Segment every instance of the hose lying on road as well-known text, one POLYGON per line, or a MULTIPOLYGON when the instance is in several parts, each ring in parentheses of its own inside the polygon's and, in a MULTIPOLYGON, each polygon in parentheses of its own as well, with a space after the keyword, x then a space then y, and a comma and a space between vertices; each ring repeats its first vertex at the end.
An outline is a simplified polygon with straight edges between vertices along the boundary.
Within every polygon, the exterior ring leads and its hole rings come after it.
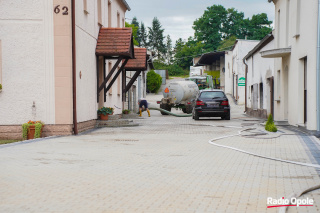
POLYGON ((178 114, 175 114, 169 111, 159 108, 150 107, 149 109, 152 110, 157 110, 173 116, 180 117, 190 117, 193 115, 191 114, 180 114, 182 115, 178 114))
POLYGON ((250 129, 245 129, 238 132, 240 133, 233 135, 229 135, 212 139, 209 142, 209 144, 224 148, 225 148, 240 152, 254 156, 271 160, 279 161, 287 163, 293 164, 310 167, 319 168, 320 168, 320 165, 316 164, 311 164, 299 162, 287 160, 265 156, 250 152, 233 147, 223 145, 215 143, 214 141, 220 140, 225 138, 237 136, 242 136, 242 132, 245 131, 252 130, 252 128, 248 128, 250 129))
MULTIPOLYGON (((216 138, 209 140, 209 144, 224 148, 230 149, 236 151, 251 155, 256 157, 263 158, 271 160, 283 162, 297 165, 311 167, 316 168, 320 168, 320 165, 316 164, 311 164, 293 161, 280 159, 278 158, 274 158, 266 156, 261 155, 243 150, 233 147, 223 145, 215 143, 214 141, 215 141, 231 137, 240 136, 242 136, 243 138, 242 132, 245 131, 251 130, 254 128, 247 128, 249 129, 245 129, 238 132, 238 134, 233 135, 229 135, 216 138)), ((295 193, 289 196, 290 203, 293 197, 297 198, 309 192, 320 189, 320 185, 316 185, 316 186, 311 187, 302 191, 303 192, 295 193)), ((279 213, 283 213, 287 212, 288 208, 288 206, 284 206, 279 209, 279 213)))

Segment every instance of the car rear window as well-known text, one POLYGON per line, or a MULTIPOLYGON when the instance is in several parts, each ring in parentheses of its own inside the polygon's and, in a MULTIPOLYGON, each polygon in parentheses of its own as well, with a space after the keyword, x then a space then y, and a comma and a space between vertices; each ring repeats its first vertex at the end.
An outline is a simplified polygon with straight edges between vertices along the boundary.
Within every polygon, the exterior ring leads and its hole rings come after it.
POLYGON ((223 92, 217 91, 213 91, 209 92, 203 92, 200 94, 200 98, 224 98, 225 96, 223 92))

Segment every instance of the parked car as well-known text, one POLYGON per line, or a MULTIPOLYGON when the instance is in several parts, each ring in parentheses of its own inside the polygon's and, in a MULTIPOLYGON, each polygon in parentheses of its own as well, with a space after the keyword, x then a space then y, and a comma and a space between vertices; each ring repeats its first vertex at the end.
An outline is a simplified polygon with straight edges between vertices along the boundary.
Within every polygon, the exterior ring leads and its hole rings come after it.
POLYGON ((197 98, 192 101, 193 111, 192 109, 193 119, 197 120, 201 117, 221 117, 221 118, 226 120, 230 120, 230 108, 229 101, 225 94, 222 90, 213 89, 209 90, 201 90, 197 96, 197 98))

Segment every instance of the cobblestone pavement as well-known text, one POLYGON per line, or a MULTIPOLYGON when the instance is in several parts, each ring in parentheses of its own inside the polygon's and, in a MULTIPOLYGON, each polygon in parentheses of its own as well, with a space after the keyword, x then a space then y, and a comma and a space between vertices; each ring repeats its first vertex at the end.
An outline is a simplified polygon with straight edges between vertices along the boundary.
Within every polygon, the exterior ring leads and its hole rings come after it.
MULTIPOLYGON (((189 117, 180 118, 171 116, 163 116, 157 111, 151 111, 151 118, 147 117, 147 112, 142 113, 144 118, 133 120, 141 126, 118 128, 101 128, 79 136, 61 137, 0 146, 0 212, 182 212, 279 212, 278 208, 267 209, 267 197, 277 198, 286 197, 295 192, 299 192, 320 183, 319 171, 314 168, 265 159, 209 144, 208 140, 228 135, 235 135, 245 128, 254 127, 243 135, 265 133, 260 124, 261 120, 253 119, 243 115, 243 106, 237 106, 232 103, 232 112, 231 121, 207 118, 195 121, 189 117)), ((276 133, 252 137, 236 136, 219 140, 215 142, 267 156, 307 163, 317 163, 317 146, 320 145, 318 139, 280 128, 281 133, 276 133), (314 143, 314 150, 309 149, 309 143, 314 143), (303 137, 309 138, 311 142, 305 143, 303 137)), ((302 197, 316 200, 313 207, 290 207, 287 212, 320 212, 320 190, 308 193, 302 197)), ((161 96, 148 94, 148 100, 154 106, 161 96)))

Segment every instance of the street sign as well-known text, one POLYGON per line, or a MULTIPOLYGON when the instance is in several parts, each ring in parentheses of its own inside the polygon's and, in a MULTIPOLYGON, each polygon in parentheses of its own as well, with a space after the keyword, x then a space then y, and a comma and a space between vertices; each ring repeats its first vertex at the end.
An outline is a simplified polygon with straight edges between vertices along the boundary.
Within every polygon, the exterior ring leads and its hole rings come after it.
POLYGON ((239 78, 238 82, 238 86, 245 86, 245 79, 246 78, 242 77, 240 78, 239 78))

